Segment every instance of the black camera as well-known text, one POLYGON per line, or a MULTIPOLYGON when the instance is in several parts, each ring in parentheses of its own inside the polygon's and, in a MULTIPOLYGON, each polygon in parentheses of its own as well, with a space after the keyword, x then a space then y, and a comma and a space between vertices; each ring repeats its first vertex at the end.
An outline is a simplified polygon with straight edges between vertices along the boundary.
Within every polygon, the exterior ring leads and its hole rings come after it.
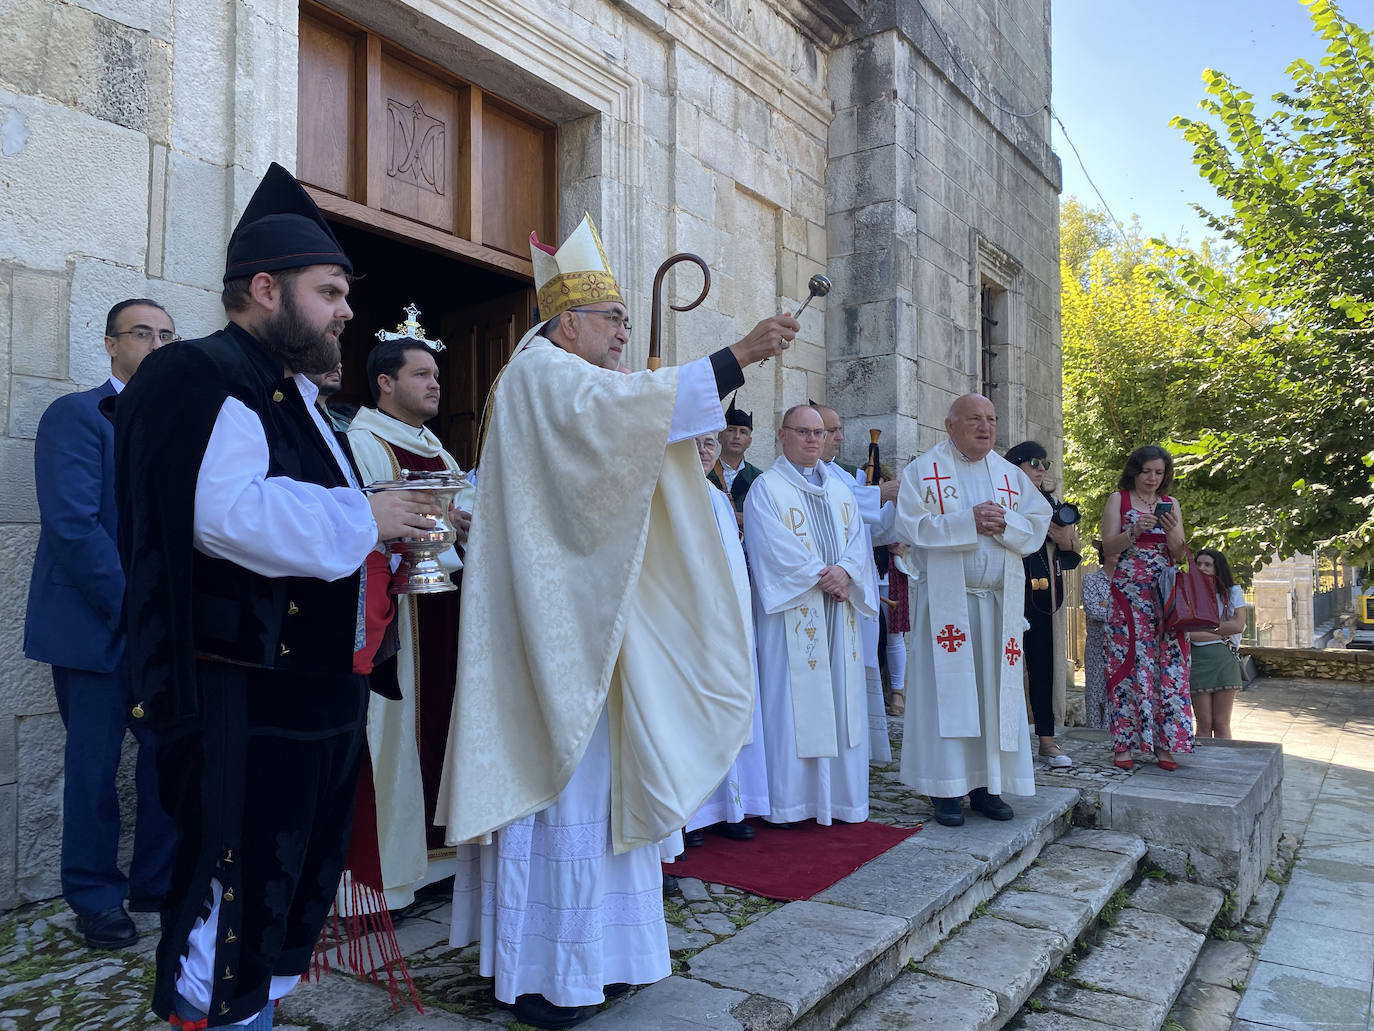
POLYGON ((1057 500, 1051 497, 1049 500, 1053 510, 1051 520, 1053 524, 1066 527, 1080 523, 1081 515, 1079 508, 1071 502, 1057 500))

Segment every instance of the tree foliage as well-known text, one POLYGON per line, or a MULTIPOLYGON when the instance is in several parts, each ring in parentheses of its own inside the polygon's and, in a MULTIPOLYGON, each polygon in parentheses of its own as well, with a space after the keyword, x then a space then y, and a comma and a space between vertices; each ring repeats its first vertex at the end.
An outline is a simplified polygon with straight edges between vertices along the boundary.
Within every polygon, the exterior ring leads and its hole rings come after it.
POLYGON ((1173 123, 1193 146, 1199 172, 1229 204, 1230 211, 1199 211, 1229 247, 1226 268, 1180 246, 1165 247, 1155 282, 1198 333, 1201 388, 1226 414, 1204 420, 1196 434, 1178 433, 1188 486, 1223 493, 1237 514, 1227 532, 1233 546, 1252 554, 1273 550, 1285 556, 1336 539, 1367 559, 1374 548, 1374 409, 1374 85, 1369 78, 1374 62, 1369 33, 1345 17, 1331 0, 1304 0, 1327 51, 1317 66, 1299 59, 1287 68, 1293 87, 1272 97, 1275 109, 1264 118, 1256 114, 1254 98, 1222 73, 1208 70, 1202 120, 1176 118, 1173 123))
POLYGON ((1177 457, 1177 488, 1194 543, 1221 547, 1239 570, 1336 540, 1366 562, 1374 556, 1374 127, 1374 52, 1367 32, 1343 16, 1332 0, 1304 0, 1327 52, 1318 65, 1296 60, 1288 69, 1293 87, 1274 96, 1272 113, 1257 116, 1254 98, 1220 72, 1205 71, 1204 118, 1173 120, 1193 146, 1196 165, 1230 210, 1200 211, 1220 245, 1143 240, 1137 223, 1121 238, 1104 215, 1066 200, 1061 215, 1067 489, 1082 498, 1094 523, 1129 451, 1140 444, 1161 443, 1177 457))

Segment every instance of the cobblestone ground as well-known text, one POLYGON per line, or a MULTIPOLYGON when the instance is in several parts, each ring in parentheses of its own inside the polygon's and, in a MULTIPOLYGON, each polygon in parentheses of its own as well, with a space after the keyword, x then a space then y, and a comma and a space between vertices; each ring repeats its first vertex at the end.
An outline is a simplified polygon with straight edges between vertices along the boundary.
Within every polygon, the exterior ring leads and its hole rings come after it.
MULTIPOLYGON (((135 913, 143 938, 134 948, 99 954, 83 946, 70 911, 58 900, 22 908, 0 918, 0 1031, 150 1031, 167 1026, 154 1020, 146 1009, 151 990, 157 917, 135 913)), ((447 945, 450 905, 448 881, 426 890, 397 926, 397 935, 426 1008, 448 1010, 500 1026, 512 1026, 512 1017, 493 1000, 491 979, 480 977, 476 946, 455 950, 447 945)), ((734 888, 681 878, 664 891, 670 948, 675 968, 780 904, 734 888)), ((909 828, 932 818, 931 804, 897 782, 902 727, 899 719, 890 725, 894 761, 871 766, 871 820, 909 828)), ((1110 751, 1095 739, 1076 740, 1070 730, 1060 741, 1077 762, 1074 768, 1051 775, 1039 766, 1036 775, 1042 782, 1075 787, 1124 775, 1111 766, 1110 751)), ((292 994, 277 1015, 279 1029, 336 1027, 322 1012, 333 992, 312 991, 309 985, 292 994)))

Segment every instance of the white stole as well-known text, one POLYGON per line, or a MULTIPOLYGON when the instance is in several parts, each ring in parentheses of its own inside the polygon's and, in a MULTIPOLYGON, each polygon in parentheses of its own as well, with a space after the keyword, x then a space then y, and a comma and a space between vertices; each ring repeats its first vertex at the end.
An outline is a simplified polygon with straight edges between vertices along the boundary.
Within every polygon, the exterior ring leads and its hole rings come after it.
MULTIPOLYGON (((826 617, 824 592, 817 585, 805 593, 795 606, 783 613, 798 758, 838 757, 839 752, 833 693, 829 633, 826 617)), ((857 747, 867 734, 867 710, 866 687, 858 621, 853 604, 837 601, 844 640, 842 653, 846 667, 842 670, 849 747, 857 747)), ((754 482, 751 491, 763 485, 781 522, 808 550, 823 561, 807 523, 807 509, 800 494, 803 489, 775 468, 764 471, 754 482)), ((804 483, 808 493, 825 496, 837 539, 847 545, 852 535, 863 530, 851 490, 834 477, 826 477, 821 486, 804 483)), ((850 589, 862 589, 856 581, 850 589)))
MULTIPOLYGON (((977 737, 981 735, 977 689, 963 551, 947 548, 926 549, 926 587, 928 594, 928 629, 935 676, 941 738, 977 737)), ((1024 627, 1024 567, 1019 554, 1002 547, 1001 620, 998 651, 999 750, 1013 752, 1018 749, 1025 715, 1021 638, 1024 627)), ((984 501, 995 500, 1005 508, 1013 493, 987 499, 961 496, 951 447, 940 446, 913 460, 918 489, 928 509, 943 515, 967 510, 984 501)), ((997 475, 1018 476, 1020 471, 992 452, 983 459, 994 482, 997 475)))

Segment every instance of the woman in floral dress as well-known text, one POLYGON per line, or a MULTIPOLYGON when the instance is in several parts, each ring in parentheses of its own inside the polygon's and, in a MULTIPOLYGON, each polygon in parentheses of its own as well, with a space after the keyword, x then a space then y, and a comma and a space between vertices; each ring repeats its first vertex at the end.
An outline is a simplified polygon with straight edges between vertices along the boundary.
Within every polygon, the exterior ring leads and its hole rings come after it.
POLYGON ((1186 552, 1182 517, 1178 503, 1166 494, 1173 477, 1173 458, 1162 447, 1144 446, 1129 455, 1115 493, 1107 501, 1101 528, 1106 559, 1117 558, 1111 585, 1111 607, 1104 643, 1107 681, 1107 714, 1113 738, 1114 765, 1127 770, 1133 768, 1132 749, 1154 753, 1161 769, 1176 770, 1175 752, 1191 752, 1194 740, 1189 684, 1188 643, 1184 634, 1160 632, 1156 586, 1162 571, 1180 560, 1186 552))

